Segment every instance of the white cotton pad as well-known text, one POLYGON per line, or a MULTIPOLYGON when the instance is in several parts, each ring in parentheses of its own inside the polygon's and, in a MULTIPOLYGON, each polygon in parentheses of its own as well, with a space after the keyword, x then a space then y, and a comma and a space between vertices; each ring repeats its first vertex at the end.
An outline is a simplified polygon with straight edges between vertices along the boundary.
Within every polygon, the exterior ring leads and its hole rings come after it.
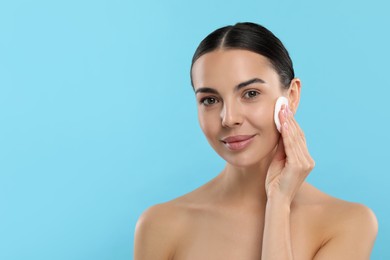
POLYGON ((285 97, 284 96, 280 96, 277 100, 275 105, 274 116, 274 120, 277 128, 280 133, 281 131, 281 124, 279 118, 279 112, 281 109, 282 104, 288 105, 288 99, 285 97))

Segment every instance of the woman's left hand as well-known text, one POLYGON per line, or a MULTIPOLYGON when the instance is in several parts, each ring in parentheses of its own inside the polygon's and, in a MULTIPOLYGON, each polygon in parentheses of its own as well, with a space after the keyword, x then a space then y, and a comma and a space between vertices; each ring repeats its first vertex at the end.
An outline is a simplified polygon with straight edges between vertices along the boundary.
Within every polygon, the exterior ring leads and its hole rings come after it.
POLYGON ((268 170, 266 180, 266 191, 268 200, 273 199, 281 199, 290 205, 296 193, 308 175, 314 167, 315 163, 309 153, 303 132, 294 118, 293 114, 289 108, 283 105, 279 113, 279 117, 281 124, 281 135, 276 152, 268 170))

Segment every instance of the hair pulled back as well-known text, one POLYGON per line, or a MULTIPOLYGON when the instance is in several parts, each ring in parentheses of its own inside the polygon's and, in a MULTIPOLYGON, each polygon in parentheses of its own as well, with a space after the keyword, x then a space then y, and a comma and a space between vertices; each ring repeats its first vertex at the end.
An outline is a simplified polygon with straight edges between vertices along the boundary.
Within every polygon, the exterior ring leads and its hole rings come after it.
POLYGON ((218 49, 241 49, 255 52, 268 58, 273 67, 278 74, 283 88, 289 88, 290 83, 294 76, 293 64, 288 52, 282 43, 271 31, 260 25, 248 22, 238 23, 233 26, 227 26, 217 29, 211 33, 201 41, 194 54, 192 60, 190 73, 192 86, 193 86, 192 75, 192 68, 196 60, 203 55, 218 49))

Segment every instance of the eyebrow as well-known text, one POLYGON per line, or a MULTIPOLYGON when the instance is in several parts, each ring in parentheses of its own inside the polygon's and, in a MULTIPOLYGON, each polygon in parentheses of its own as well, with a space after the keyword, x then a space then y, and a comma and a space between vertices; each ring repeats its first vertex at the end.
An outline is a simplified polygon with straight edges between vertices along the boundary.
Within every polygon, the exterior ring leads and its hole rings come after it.
MULTIPOLYGON (((265 84, 266 82, 263 80, 259 78, 254 78, 241 83, 235 86, 234 91, 234 92, 238 92, 241 89, 247 86, 252 84, 257 83, 265 84)), ((198 88, 195 92, 195 94, 200 93, 206 93, 219 94, 217 90, 214 89, 209 87, 200 87, 202 88, 198 88)))

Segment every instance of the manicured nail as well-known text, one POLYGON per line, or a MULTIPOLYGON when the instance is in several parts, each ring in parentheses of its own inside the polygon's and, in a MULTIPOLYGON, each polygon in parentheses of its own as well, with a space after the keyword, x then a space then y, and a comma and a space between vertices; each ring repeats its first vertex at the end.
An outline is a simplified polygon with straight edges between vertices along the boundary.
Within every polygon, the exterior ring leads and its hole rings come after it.
POLYGON ((293 115, 293 113, 287 105, 287 112, 289 115, 293 115))
POLYGON ((287 105, 285 111, 285 115, 287 118, 290 114, 290 112, 288 111, 290 111, 288 106, 287 105))
POLYGON ((282 112, 284 116, 287 116, 287 109, 286 105, 283 104, 282 107, 282 112))

